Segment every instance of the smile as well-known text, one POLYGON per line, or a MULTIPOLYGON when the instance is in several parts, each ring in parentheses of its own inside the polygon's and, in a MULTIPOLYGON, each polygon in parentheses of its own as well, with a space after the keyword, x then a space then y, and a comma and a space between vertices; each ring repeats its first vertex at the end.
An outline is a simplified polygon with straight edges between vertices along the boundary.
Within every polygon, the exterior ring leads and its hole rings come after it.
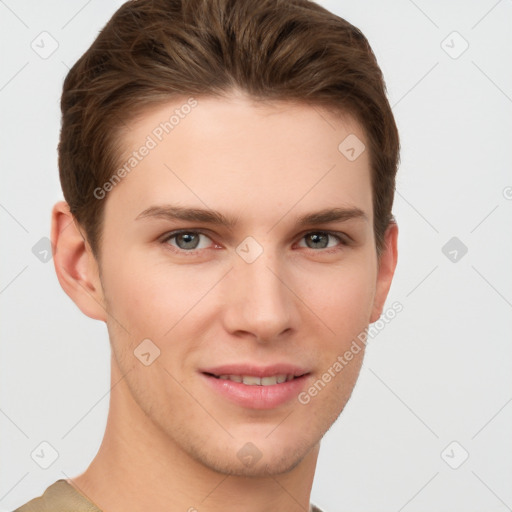
POLYGON ((272 376, 262 377, 246 375, 211 375, 214 377, 223 380, 229 380, 234 382, 241 383, 251 386, 270 386, 283 383, 288 382, 296 378, 293 374, 280 374, 272 376))
POLYGON ((295 403, 297 397, 312 377, 311 373, 307 367, 283 363, 269 366, 262 366, 251 364, 231 364, 201 369, 200 371, 203 381, 215 397, 225 400, 239 407, 250 409, 272 409, 295 403))

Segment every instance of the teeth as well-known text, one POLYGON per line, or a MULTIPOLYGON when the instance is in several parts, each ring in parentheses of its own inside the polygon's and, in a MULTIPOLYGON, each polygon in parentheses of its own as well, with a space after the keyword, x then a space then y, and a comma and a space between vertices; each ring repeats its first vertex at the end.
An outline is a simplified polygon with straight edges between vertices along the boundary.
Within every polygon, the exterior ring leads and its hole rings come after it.
POLYGON ((268 386, 282 383, 290 381, 295 378, 293 374, 288 375, 284 374, 279 375, 271 376, 261 378, 254 376, 227 375, 221 375, 217 378, 224 380, 229 380, 247 385, 255 385, 268 386))
POLYGON ((260 385, 262 384, 261 379, 262 378, 251 376, 243 376, 242 378, 242 382, 247 385, 260 385))

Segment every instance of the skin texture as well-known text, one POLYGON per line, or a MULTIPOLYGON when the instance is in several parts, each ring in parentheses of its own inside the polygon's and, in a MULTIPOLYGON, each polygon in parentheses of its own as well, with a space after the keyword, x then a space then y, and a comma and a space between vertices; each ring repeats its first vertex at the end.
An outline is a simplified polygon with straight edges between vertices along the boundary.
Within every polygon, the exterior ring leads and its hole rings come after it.
MULTIPOLYGON (((364 351, 360 351, 341 372, 305 406, 295 398, 274 408, 262 410, 238 406, 209 387, 199 369, 230 363, 248 363, 266 366, 277 362, 294 364, 309 371, 301 390, 307 390, 348 348, 357 335, 381 315, 396 264, 397 227, 392 223, 386 234, 386 247, 378 260, 375 249, 369 158, 368 150, 350 162, 337 147, 351 133, 367 144, 362 128, 348 116, 336 117, 321 109, 294 103, 256 103, 238 92, 224 99, 197 98, 198 105, 107 194, 99 267, 64 201, 54 206, 52 233, 55 266, 61 286, 87 316, 106 322, 112 350, 110 407, 104 441, 87 471, 69 482, 106 512, 178 510, 220 511, 237 507, 249 512, 307 510, 321 438, 343 410, 358 377, 364 351), (217 211, 237 222, 229 228, 209 223, 136 216, 151 206, 167 204, 217 211), (343 221, 297 226, 299 216, 327 208, 359 208, 365 215, 343 221), (193 229, 202 231, 199 248, 188 254, 185 243, 164 237, 176 229, 193 229), (133 353, 143 339, 149 339, 160 349, 160 356, 146 367, 133 353), (264 250, 254 262, 247 263, 236 249, 249 236, 264 250), (237 454, 250 441, 261 458, 247 466, 237 454), (328 247, 311 245, 309 233, 338 232, 342 238, 328 237, 328 247)), ((122 139, 127 155, 141 146, 156 127, 187 99, 149 110, 130 124, 122 139)))

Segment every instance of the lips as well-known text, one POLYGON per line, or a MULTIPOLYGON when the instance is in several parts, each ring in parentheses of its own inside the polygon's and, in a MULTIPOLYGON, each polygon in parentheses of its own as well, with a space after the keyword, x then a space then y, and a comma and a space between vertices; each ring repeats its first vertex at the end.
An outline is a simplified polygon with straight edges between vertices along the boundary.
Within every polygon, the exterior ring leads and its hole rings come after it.
POLYGON ((262 366, 251 364, 228 364, 220 366, 204 368, 200 370, 203 373, 207 373, 217 377, 225 375, 253 376, 261 378, 266 377, 271 377, 281 375, 290 375, 294 377, 298 377, 308 373, 307 369, 303 367, 286 363, 280 363, 266 366, 262 366))
POLYGON ((250 364, 226 365, 202 369, 200 371, 207 384, 220 396, 240 406, 253 409, 269 409, 277 407, 293 400, 304 387, 309 371, 303 367, 287 364, 276 364, 269 366, 257 366, 250 364))
POLYGON ((238 382, 247 385, 255 385, 266 386, 278 384, 293 380, 296 376, 289 374, 281 374, 272 376, 262 377, 247 375, 223 375, 217 376, 215 375, 213 376, 222 380, 230 380, 234 382, 238 382))

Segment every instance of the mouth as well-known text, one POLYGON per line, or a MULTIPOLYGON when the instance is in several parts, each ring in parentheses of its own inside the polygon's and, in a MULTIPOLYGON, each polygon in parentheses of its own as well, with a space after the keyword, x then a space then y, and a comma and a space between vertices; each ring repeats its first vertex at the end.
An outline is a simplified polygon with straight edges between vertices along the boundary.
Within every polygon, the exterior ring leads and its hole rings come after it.
POLYGON ((250 375, 235 375, 231 374, 217 375, 206 372, 203 372, 208 376, 222 380, 228 380, 250 386, 270 386, 285 383, 301 377, 306 374, 296 376, 292 374, 279 374, 271 376, 261 377, 250 375))
POLYGON ((259 367, 252 365, 226 365, 221 367, 204 369, 200 371, 205 383, 213 390, 216 396, 242 407, 252 409, 272 409, 293 402, 304 388, 310 372, 303 368, 286 364, 280 364, 267 367, 259 367))

